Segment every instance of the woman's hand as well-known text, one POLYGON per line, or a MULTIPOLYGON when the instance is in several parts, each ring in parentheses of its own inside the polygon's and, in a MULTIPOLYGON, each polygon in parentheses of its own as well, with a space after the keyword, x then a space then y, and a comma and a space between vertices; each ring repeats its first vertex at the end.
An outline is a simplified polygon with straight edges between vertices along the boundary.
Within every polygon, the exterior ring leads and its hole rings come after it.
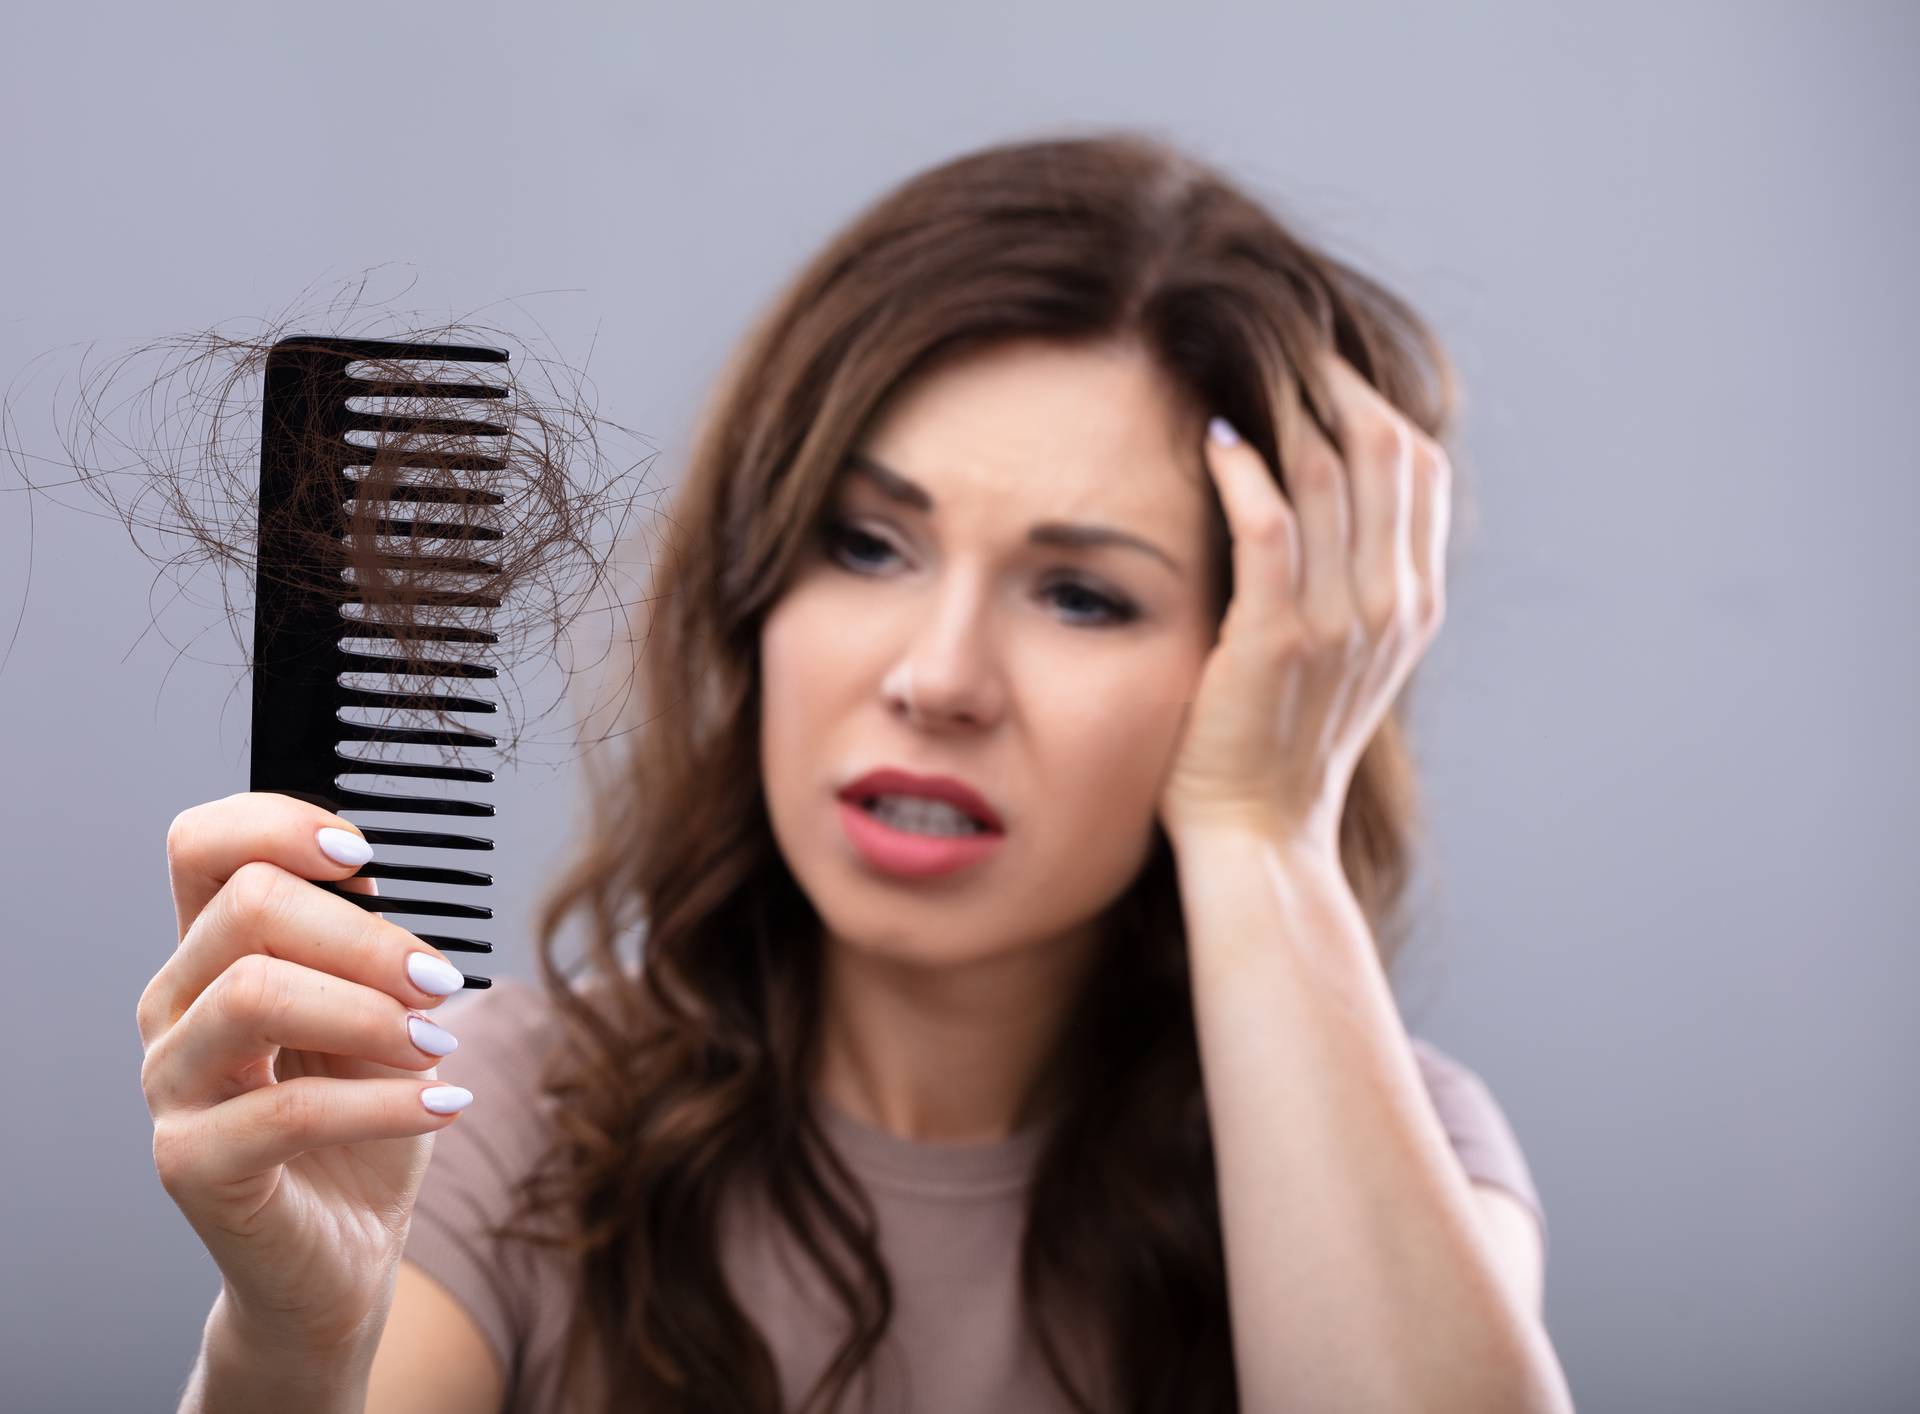
MULTIPOLYGON (((153 1155, 160 1181, 207 1248, 225 1278, 222 1299, 252 1339, 288 1352, 361 1351, 378 1341, 434 1134, 455 1122, 455 1111, 430 1111, 423 1098, 460 1103, 467 1092, 435 1085, 437 1059, 455 1043, 425 1015, 463 985, 462 973, 402 927, 314 886, 310 879, 349 879, 355 869, 323 854, 316 831, 331 826, 350 842, 359 836, 347 821, 284 794, 242 793, 182 811, 168 832, 167 850, 178 932, 177 946, 146 986, 135 1012, 145 1053, 140 1080, 154 1123, 153 1155)), ((372 877, 348 881, 351 892, 377 893, 372 877)))
POLYGON ((1338 827, 1357 759, 1443 620, 1445 551, 1451 506, 1451 469, 1444 451, 1379 394, 1344 359, 1325 354, 1342 433, 1358 464, 1345 468, 1336 450, 1301 411, 1292 380, 1283 387, 1279 451, 1298 516, 1260 455, 1244 440, 1223 446, 1208 436, 1204 456, 1219 491, 1232 536, 1234 591, 1216 644, 1203 668, 1158 808, 1167 834, 1219 826, 1250 828, 1287 846, 1338 859, 1338 827))

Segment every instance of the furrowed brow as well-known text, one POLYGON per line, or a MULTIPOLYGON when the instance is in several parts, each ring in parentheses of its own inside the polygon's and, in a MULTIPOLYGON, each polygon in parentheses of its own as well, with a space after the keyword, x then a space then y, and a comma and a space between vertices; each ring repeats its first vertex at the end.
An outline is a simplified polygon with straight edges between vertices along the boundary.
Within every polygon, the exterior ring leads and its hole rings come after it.
MULTIPOLYGON (((1093 548, 1110 546, 1136 550, 1154 557, 1177 574, 1184 574, 1184 568, 1160 546, 1129 532, 1110 527, 1085 523, 1043 522, 1032 526, 1027 534, 1029 543, 1067 548, 1093 548)), ((933 512, 935 502, 931 494, 918 483, 863 453, 851 453, 845 464, 847 470, 860 476, 889 498, 912 509, 923 512, 933 512)))

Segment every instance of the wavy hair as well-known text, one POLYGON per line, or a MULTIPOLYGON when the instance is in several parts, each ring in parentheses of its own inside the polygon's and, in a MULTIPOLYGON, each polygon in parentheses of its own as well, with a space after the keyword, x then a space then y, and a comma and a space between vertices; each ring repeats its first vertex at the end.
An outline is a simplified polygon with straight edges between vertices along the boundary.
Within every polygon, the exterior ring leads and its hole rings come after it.
MULTIPOLYGON (((722 1198, 737 1184, 757 1184, 844 1309, 849 1334, 800 1405, 805 1413, 839 1407, 886 1332, 894 1302, 871 1203, 825 1138, 809 1099, 820 991, 820 920, 776 848, 758 760, 759 628, 820 526, 835 473, 890 390, 941 358, 1001 340, 1140 341, 1195 415, 1220 412, 1277 468, 1282 393, 1294 392, 1336 447, 1346 450, 1315 358, 1332 349, 1443 446, 1454 414, 1455 374, 1433 334, 1398 296, 1304 241, 1219 172, 1155 136, 1112 131, 993 145, 914 175, 857 216, 796 274, 728 360, 702 412, 669 516, 672 546, 652 567, 649 634, 633 662, 634 703, 612 763, 588 773, 589 806, 578 844, 538 901, 539 968, 562 1025, 542 1083, 557 1119, 551 1145, 496 1234, 566 1249, 579 1263, 564 1364, 580 1408, 773 1412, 782 1406, 771 1348, 729 1292, 720 1260, 722 1198), (582 986, 554 958, 560 926, 576 912, 587 920, 582 986), (543 1213, 565 1218, 563 1232, 519 1224, 543 1213)), ((1052 1377, 1077 1410, 1232 1411, 1237 1404, 1213 1153, 1198 1059, 1177 878, 1164 830, 1147 862, 1100 922, 1103 958, 1073 1006, 1054 1080, 1063 1098, 1034 1167, 1020 1257, 1021 1296, 1052 1377)), ((1357 763, 1339 832, 1342 861, 1390 969, 1407 935, 1402 905, 1421 816, 1402 693, 1357 763)), ((1207 479, 1215 624, 1231 596, 1230 532, 1207 479)))

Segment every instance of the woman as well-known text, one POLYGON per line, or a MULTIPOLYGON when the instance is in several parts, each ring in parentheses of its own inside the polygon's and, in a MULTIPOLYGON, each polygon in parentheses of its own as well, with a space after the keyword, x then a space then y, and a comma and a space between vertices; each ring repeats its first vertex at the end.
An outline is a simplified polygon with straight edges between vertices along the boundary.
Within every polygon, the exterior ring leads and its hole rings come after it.
MULTIPOLYGON (((403 1260, 369 1259, 392 1293, 343 1325, 328 1398, 372 1409, 830 1410, 859 1395, 888 1410, 1256 1408, 1570 1408, 1537 1308, 1545 1222, 1514 1137, 1474 1074, 1401 1030, 1387 986, 1418 815, 1402 688, 1443 615, 1451 371, 1433 338, 1399 299, 1301 241, 1219 175, 1158 142, 1124 134, 993 147, 916 176, 861 215, 801 271, 725 370, 678 490, 621 760, 595 773, 592 828, 541 910, 542 990, 507 982, 442 1014, 465 1042, 437 1071, 480 1104, 413 1129, 440 1134, 431 1169, 394 1178, 403 1260), (553 959, 559 926, 577 911, 590 921, 586 967, 570 979, 553 959)), ((305 878, 349 873, 312 853, 312 828, 348 823, 289 801, 256 835, 305 878)), ((259 1303, 220 1334, 236 1370, 277 1342, 259 1303)), ((290 1362, 318 1371, 317 1345, 285 1340, 290 1362)))

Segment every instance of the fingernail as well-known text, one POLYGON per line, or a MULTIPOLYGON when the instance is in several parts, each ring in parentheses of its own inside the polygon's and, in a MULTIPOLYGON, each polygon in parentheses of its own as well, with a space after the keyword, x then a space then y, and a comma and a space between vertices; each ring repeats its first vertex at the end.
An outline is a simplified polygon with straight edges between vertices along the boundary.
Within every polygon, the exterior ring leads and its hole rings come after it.
POLYGON ((435 995, 448 995, 464 988, 464 975, 451 965, 425 952, 415 951, 409 954, 406 965, 409 976, 422 990, 435 995))
POLYGON ((432 1112, 442 1114, 458 1112, 466 1107, 473 1099, 473 1093, 464 1087, 444 1085, 429 1088, 421 1092, 421 1099, 425 1108, 432 1112))
POLYGON ((1239 434, 1224 417, 1214 416, 1208 424, 1208 432, 1211 439, 1219 446, 1233 446, 1241 440, 1239 434))
POLYGON ((454 1035, 427 1018, 409 1015, 408 1027, 413 1043, 425 1052, 437 1056, 444 1056, 457 1049, 459 1042, 454 1035))
POLYGON ((317 832, 316 837, 320 850, 337 863, 356 867, 370 861, 373 851, 364 838, 356 833, 334 827, 322 827, 317 832))

